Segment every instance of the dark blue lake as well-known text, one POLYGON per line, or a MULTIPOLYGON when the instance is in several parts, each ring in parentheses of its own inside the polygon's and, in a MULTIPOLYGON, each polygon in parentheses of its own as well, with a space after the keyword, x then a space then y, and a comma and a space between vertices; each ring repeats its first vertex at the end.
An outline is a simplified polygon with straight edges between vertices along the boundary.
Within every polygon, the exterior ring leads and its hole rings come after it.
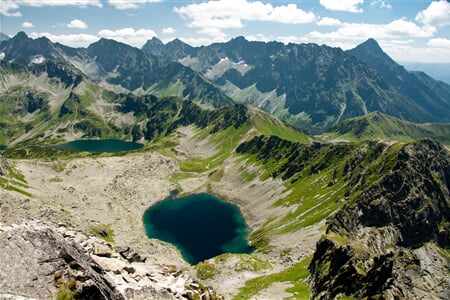
POLYGON ((99 152, 116 152, 136 150, 141 148, 145 145, 138 143, 125 141, 113 139, 107 139, 105 140, 78 140, 62 144, 51 146, 57 148, 67 150, 74 151, 99 152))
POLYGON ((196 264, 206 259, 214 257, 223 253, 251 253, 253 250, 249 245, 247 238, 250 229, 246 224, 245 220, 240 211, 237 207, 209 194, 197 194, 177 199, 169 197, 146 210, 143 217, 146 233, 148 237, 158 239, 172 244, 179 249, 184 259, 191 264, 196 264))
POLYGON ((0 150, 5 150, 6 148, 6 146, 4 145, 0 145, 0 150))

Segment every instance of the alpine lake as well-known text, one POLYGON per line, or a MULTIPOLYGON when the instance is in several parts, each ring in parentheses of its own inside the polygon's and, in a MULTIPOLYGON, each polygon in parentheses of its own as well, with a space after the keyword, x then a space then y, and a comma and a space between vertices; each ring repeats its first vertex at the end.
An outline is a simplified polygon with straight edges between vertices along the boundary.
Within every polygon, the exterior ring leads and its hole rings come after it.
POLYGON ((210 194, 202 193, 180 198, 169 197, 147 209, 143 217, 144 226, 148 237, 158 239, 170 243, 178 249, 185 260, 192 265, 224 253, 250 253, 254 250, 249 245, 247 237, 251 229, 246 225, 245 220, 238 207, 224 201, 210 194))
MULTIPOLYGON (((252 253, 253 249, 248 242, 247 237, 251 230, 247 225, 238 207, 207 193, 201 193, 179 198, 174 194, 160 202, 148 208, 144 213, 143 220, 146 233, 149 238, 154 238, 174 245, 181 253, 185 261, 193 265, 224 253, 252 253)), ((144 144, 111 139, 106 140, 79 140, 52 146, 57 148, 72 151, 82 151, 99 153, 104 152, 118 152, 135 150, 143 148, 144 144)))
POLYGON ((98 153, 107 152, 115 152, 130 151, 139 149, 143 148, 143 144, 132 142, 113 139, 107 139, 103 140, 77 140, 62 144, 50 146, 56 148, 65 150, 82 152, 82 151, 98 153))

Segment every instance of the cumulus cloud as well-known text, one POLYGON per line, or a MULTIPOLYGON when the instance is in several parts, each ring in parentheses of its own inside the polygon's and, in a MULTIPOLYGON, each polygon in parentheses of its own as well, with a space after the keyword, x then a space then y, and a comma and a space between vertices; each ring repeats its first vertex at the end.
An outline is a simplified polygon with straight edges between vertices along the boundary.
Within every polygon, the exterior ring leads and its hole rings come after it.
POLYGON ((143 5, 147 3, 151 3, 160 2, 163 0, 108 0, 108 3, 118 9, 124 10, 127 9, 134 9, 138 8, 143 5))
POLYGON ((97 34, 101 37, 111 39, 137 47, 141 47, 146 41, 156 36, 155 30, 147 29, 140 29, 136 30, 133 28, 124 28, 116 30, 104 29, 97 34))
POLYGON ((26 29, 27 28, 32 28, 35 26, 30 22, 23 22, 21 25, 21 27, 26 29))
POLYGON ((217 39, 224 39, 227 35, 222 31, 226 29, 237 29, 244 28, 244 21, 266 21, 293 24, 312 23, 317 19, 313 12, 306 12, 302 9, 298 8, 296 4, 290 4, 278 6, 274 6, 268 3, 266 4, 260 1, 236 0, 218 0, 198 3, 194 3, 179 7, 175 7, 174 11, 188 21, 188 26, 192 28, 197 28, 200 33, 208 34, 217 39))
POLYGON ((275 39, 285 44, 294 43, 298 44, 302 43, 306 43, 310 41, 309 40, 307 37, 287 36, 279 36, 275 39))
POLYGON ((428 46, 442 48, 446 48, 450 49, 450 39, 440 38, 433 38, 435 39, 430 39, 427 43, 428 46))
POLYGON ((85 22, 82 21, 78 19, 72 19, 67 25, 68 28, 81 29, 86 29, 88 27, 85 22))
POLYGON ((6 16, 10 16, 19 17, 23 14, 19 11, 20 7, 27 6, 31 7, 54 6, 73 6, 84 7, 91 6, 102 7, 102 3, 101 0, 38 0, 40 1, 32 0, 1 0, 0 10, 0 14, 2 14, 6 16))
POLYGON ((97 35, 89 34, 63 34, 59 35, 46 32, 38 33, 40 32, 32 32, 29 37, 36 38, 44 36, 48 38, 54 42, 58 42, 65 45, 73 47, 85 47, 101 38, 113 39, 119 42, 125 43, 136 47, 140 47, 149 39, 157 35, 153 30, 149 29, 142 29, 136 30, 132 28, 123 28, 116 30, 106 29, 100 30, 97 35))
POLYGON ((316 24, 320 26, 341 26, 342 24, 342 22, 340 20, 328 17, 324 17, 320 19, 316 24))
POLYGON ((392 9, 392 5, 389 3, 383 0, 375 0, 370 3, 371 8, 372 7, 376 7, 383 8, 390 10, 392 9))
POLYGON ((84 47, 98 40, 99 39, 96 35, 84 34, 67 34, 57 35, 45 32, 44 33, 32 32, 29 37, 35 38, 42 37, 44 36, 51 40, 51 41, 61 43, 61 44, 73 47, 84 47))
POLYGON ((450 3, 446 0, 442 0, 438 1, 432 1, 426 9, 422 11, 417 14, 415 20, 421 22, 431 30, 436 31, 438 27, 442 27, 450 24, 450 3))
POLYGON ((262 33, 258 33, 256 34, 250 35, 246 35, 245 38, 246 40, 251 41, 270 42, 268 41, 274 40, 274 39, 262 33))
POLYGON ((329 10, 336 11, 342 11, 356 13, 362 13, 363 9, 359 7, 359 5, 364 3, 364 0, 320 0, 320 4, 324 7, 329 10))
POLYGON ((349 23, 343 23, 339 29, 333 32, 323 33, 316 31, 310 32, 308 36, 322 42, 326 42, 332 40, 337 40, 346 41, 344 40, 362 41, 369 38, 384 39, 420 38, 432 37, 433 33, 425 29, 419 27, 414 23, 405 19, 398 19, 386 24, 349 23))
POLYGON ((430 46, 428 47, 415 47, 412 45, 403 45, 385 46, 384 44, 380 44, 386 52, 397 61, 409 61, 429 63, 450 63, 450 48, 430 46))
MULTIPOLYGON (((215 37, 200 36, 198 37, 185 37, 179 38, 180 40, 189 45, 194 46, 210 45, 210 44, 218 42, 222 42, 223 40, 215 38, 215 37)), ((167 43, 171 41, 173 39, 163 39, 162 41, 165 43, 167 43)))
POLYGON ((171 27, 166 27, 168 28, 165 28, 161 31, 165 34, 172 34, 176 32, 176 31, 175 29, 171 27))

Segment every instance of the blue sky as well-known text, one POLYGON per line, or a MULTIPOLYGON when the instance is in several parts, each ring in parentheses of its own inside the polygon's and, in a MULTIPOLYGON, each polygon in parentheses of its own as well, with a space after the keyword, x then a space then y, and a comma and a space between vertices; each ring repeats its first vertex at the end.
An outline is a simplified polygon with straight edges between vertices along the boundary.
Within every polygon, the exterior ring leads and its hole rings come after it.
POLYGON ((304 43, 311 42, 349 49, 371 37, 375 38, 386 52, 398 61, 433 62, 450 62, 450 2, 446 0, 427 1, 423 0, 286 0, 275 1, 225 0, 196 1, 152 0, 0 0, 0 31, 11 36, 20 31, 24 31, 33 38, 45 35, 53 41, 75 47, 84 47, 102 37, 115 39, 140 48, 147 40, 155 36, 165 42, 178 38, 194 46, 226 41, 237 36, 243 36, 250 40, 273 41, 304 43))

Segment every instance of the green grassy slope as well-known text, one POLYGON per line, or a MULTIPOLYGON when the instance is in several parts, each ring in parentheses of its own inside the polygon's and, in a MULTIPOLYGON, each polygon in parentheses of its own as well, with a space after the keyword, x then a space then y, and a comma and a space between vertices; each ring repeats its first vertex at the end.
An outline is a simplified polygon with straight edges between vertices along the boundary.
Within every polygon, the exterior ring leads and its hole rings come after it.
POLYGON ((446 123, 435 123, 417 124, 406 121, 387 115, 377 112, 373 112, 361 117, 354 118, 346 120, 338 124, 331 132, 323 134, 321 137, 328 140, 330 139, 351 141, 364 140, 391 140, 407 142, 425 138, 431 138, 445 144, 450 144, 450 124, 446 123))

